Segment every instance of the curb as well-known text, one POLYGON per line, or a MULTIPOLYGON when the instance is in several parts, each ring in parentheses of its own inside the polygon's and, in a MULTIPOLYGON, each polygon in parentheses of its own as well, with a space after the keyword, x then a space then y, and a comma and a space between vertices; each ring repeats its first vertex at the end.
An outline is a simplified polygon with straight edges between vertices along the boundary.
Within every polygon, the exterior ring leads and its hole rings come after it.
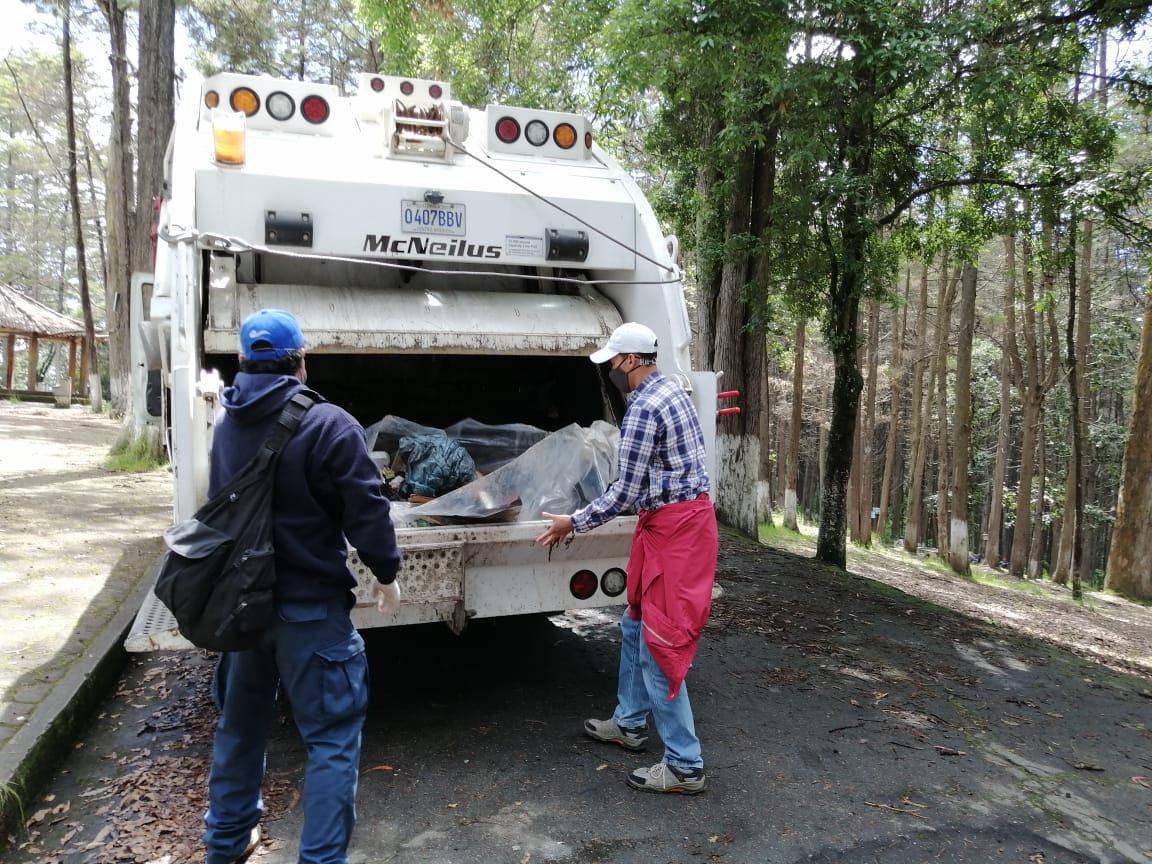
POLYGON ((154 582, 158 565, 154 565, 111 620, 33 712, 28 722, 13 735, 0 753, 0 849, 7 845, 9 838, 23 832, 23 822, 33 810, 37 795, 58 765, 72 749, 77 739, 120 676, 128 661, 128 655, 123 646, 137 611, 154 582))

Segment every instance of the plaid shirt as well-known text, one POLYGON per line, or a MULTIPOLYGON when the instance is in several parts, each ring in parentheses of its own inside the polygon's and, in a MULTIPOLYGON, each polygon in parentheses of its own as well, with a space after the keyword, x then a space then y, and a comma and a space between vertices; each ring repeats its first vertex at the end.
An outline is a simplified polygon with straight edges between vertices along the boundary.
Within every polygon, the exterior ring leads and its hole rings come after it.
POLYGON ((608 521, 634 505, 641 511, 655 510, 666 504, 692 500, 709 491, 709 479, 706 472, 704 439, 695 408, 688 394, 675 382, 656 371, 646 377, 633 393, 622 422, 620 434, 618 477, 600 497, 572 515, 574 530, 585 532, 608 521))

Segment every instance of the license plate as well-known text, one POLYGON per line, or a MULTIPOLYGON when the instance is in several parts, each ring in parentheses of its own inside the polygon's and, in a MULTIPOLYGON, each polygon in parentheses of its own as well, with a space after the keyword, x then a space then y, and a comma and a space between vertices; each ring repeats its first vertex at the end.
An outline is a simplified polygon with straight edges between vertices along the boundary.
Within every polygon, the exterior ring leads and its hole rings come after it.
POLYGON ((466 204, 431 204, 423 201, 403 200, 401 204, 401 228, 404 233, 449 235, 462 236, 466 235, 466 204))

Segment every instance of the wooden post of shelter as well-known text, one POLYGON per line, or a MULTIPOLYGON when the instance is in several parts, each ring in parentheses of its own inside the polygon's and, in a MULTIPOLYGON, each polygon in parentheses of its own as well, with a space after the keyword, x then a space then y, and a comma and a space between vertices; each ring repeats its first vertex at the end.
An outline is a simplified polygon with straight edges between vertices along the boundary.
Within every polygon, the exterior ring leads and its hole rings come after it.
POLYGON ((5 365, 4 388, 11 391, 14 377, 15 346, 16 337, 13 332, 5 336, 5 365))
POLYGON ((39 339, 35 333, 31 333, 28 338, 27 361, 27 389, 31 391, 36 391, 38 382, 37 377, 39 362, 39 339))
POLYGON ((70 381, 79 393, 82 388, 78 385, 82 382, 77 380, 76 375, 77 345, 77 339, 73 337, 68 340, 69 347, 68 368, 68 376, 70 381))

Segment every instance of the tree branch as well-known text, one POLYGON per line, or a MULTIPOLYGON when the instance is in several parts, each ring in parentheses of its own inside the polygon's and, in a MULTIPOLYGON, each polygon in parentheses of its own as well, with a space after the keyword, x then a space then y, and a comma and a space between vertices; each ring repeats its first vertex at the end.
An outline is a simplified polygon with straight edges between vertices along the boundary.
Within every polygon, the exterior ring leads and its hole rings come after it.
POLYGON ((891 224, 920 197, 941 189, 980 186, 992 186, 1018 189, 1022 191, 1029 191, 1042 188, 1049 188, 1057 184, 1053 182, 1041 183, 1026 183, 999 177, 963 177, 944 180, 913 190, 907 197, 897 204, 889 214, 877 220, 876 225, 883 227, 891 224))
POLYGON ((48 144, 41 134, 22 93, 19 76, 6 56, 4 61, 14 84, 16 93, 34 136, 44 149, 57 180, 62 186, 66 185, 66 178, 60 170, 48 144))

